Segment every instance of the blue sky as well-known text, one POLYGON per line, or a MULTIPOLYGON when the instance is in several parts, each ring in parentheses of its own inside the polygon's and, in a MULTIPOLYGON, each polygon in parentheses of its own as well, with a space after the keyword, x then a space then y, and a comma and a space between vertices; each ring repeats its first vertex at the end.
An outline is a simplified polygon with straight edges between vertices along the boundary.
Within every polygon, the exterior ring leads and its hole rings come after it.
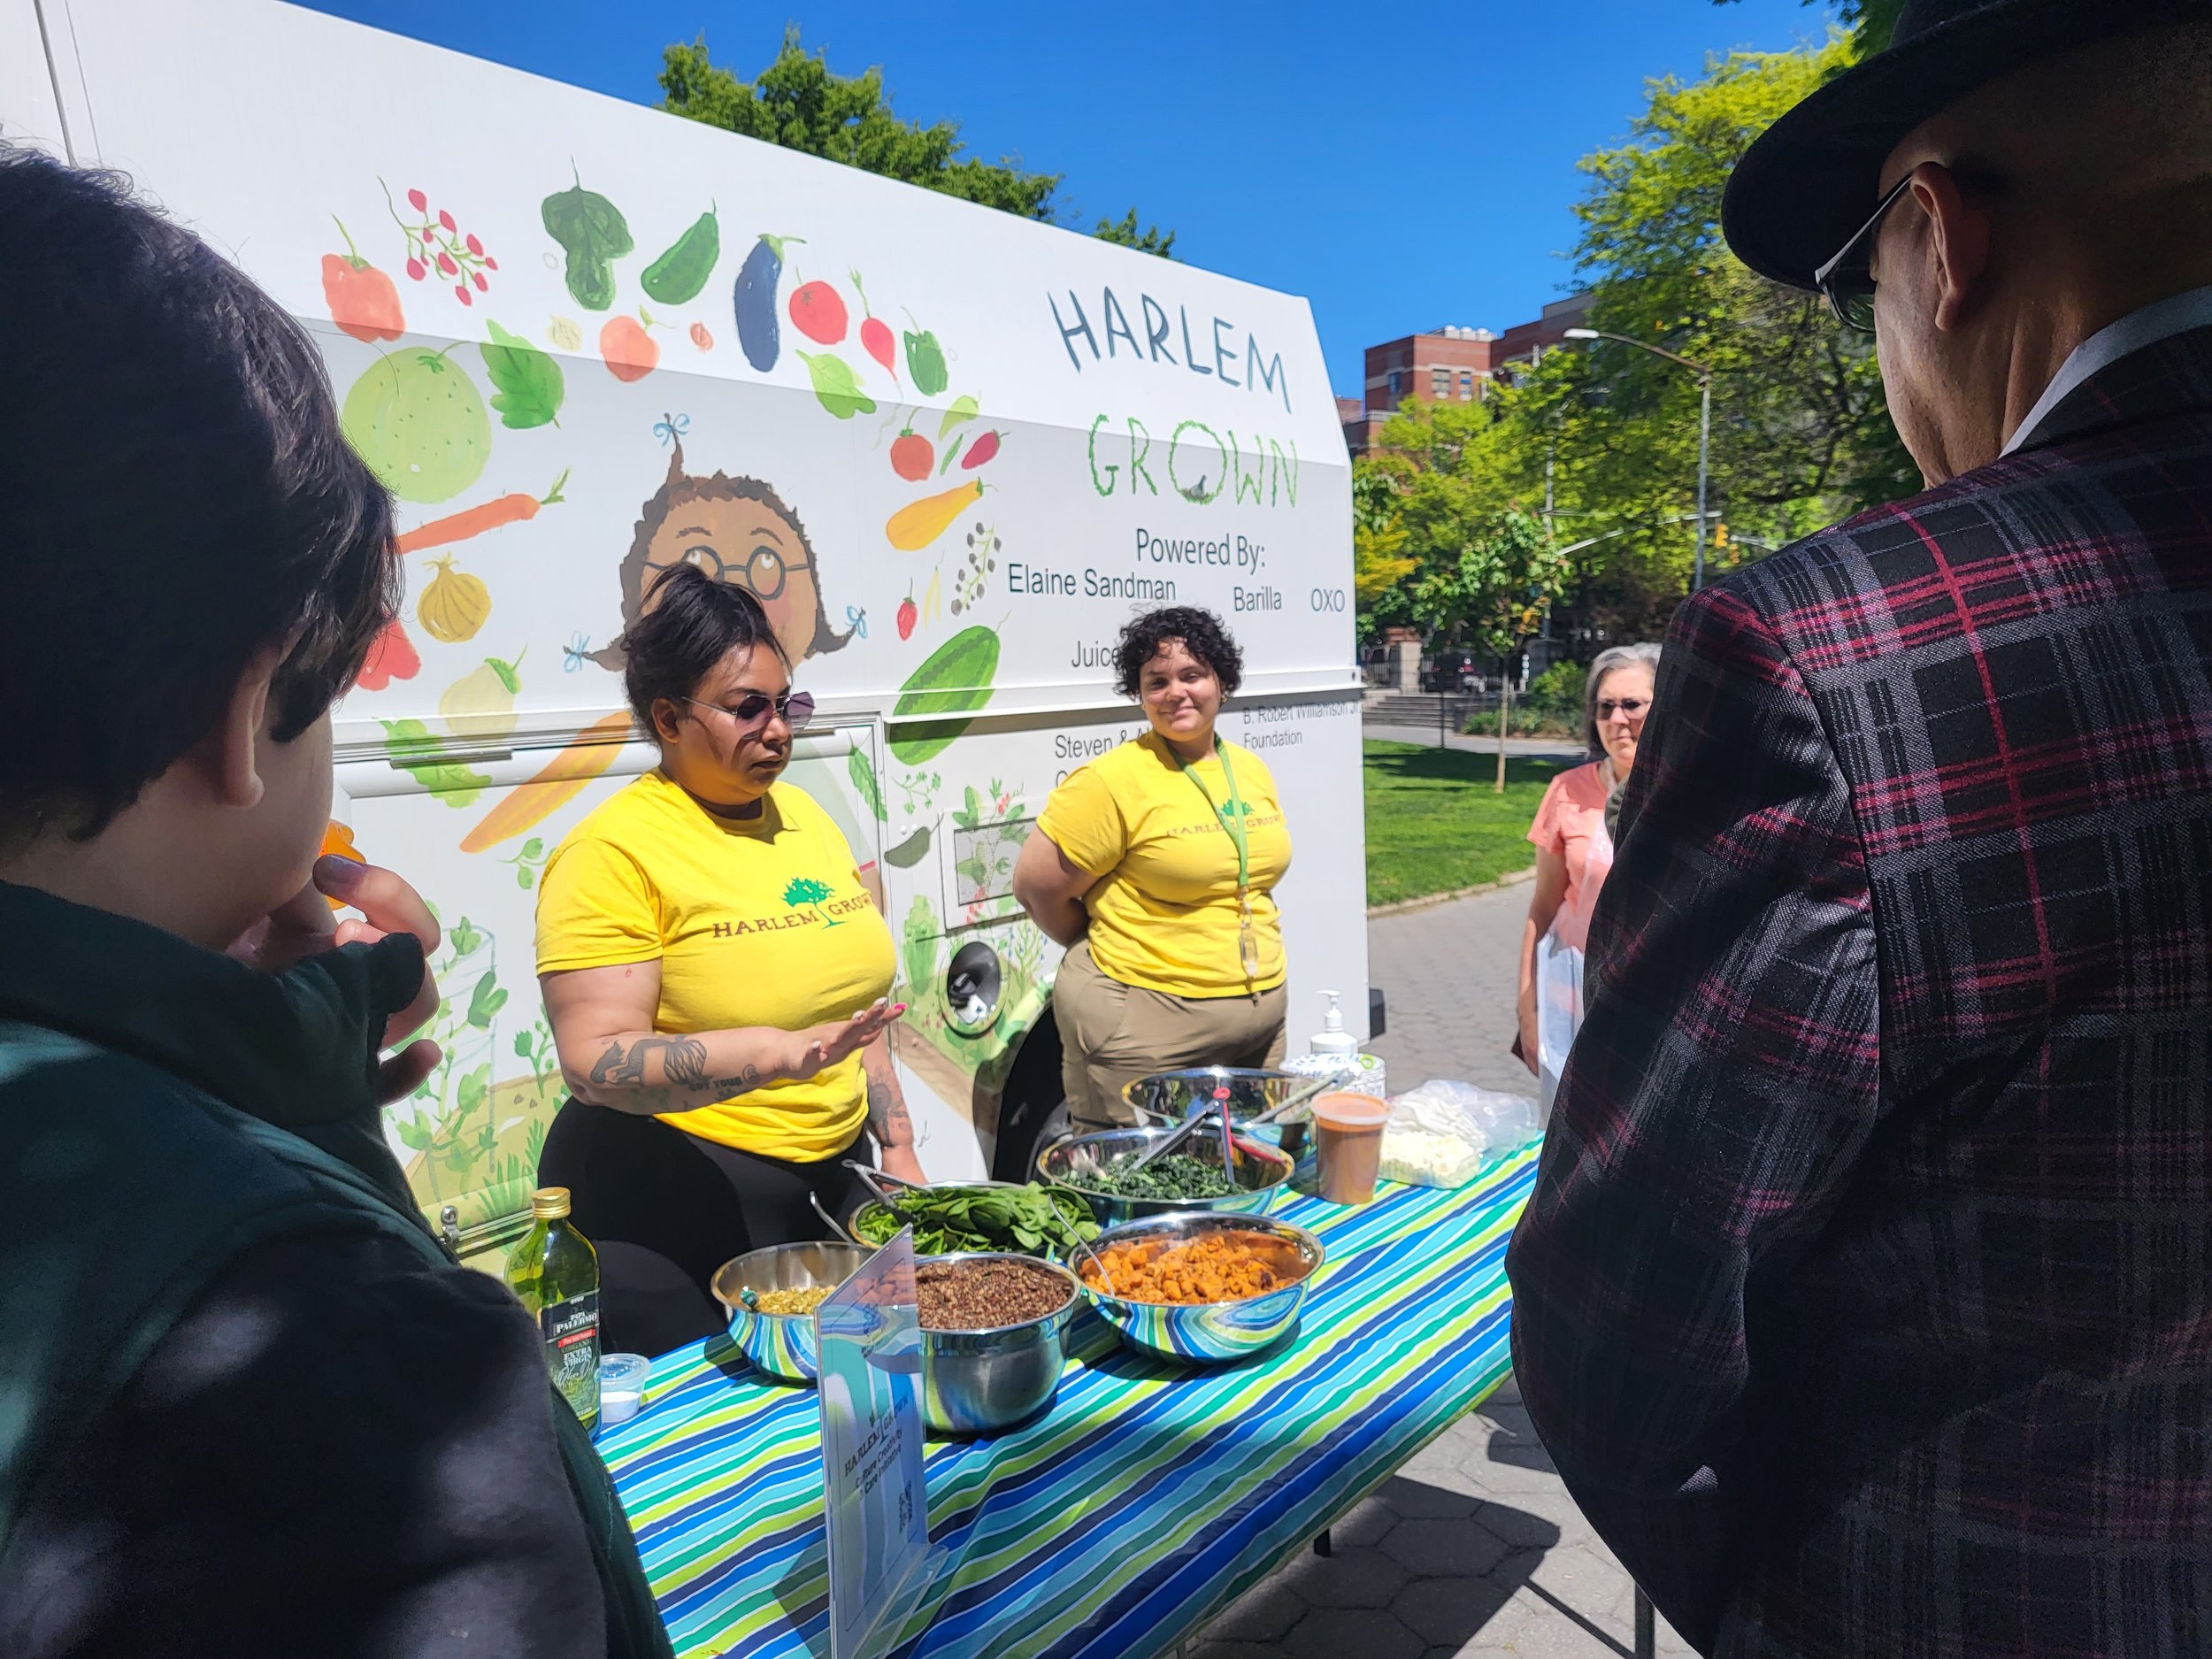
POLYGON ((1113 7, 968 0, 958 5, 895 5, 868 0, 319 0, 316 8, 641 103, 654 103, 662 47, 704 33, 716 62, 749 78, 772 58, 788 19, 841 74, 880 64, 898 111, 909 119, 956 119, 972 154, 1066 174, 1060 197, 1091 223, 1129 208, 1176 231, 1178 257, 1310 298, 1335 388, 1357 392, 1363 346, 1449 322, 1501 329, 1528 318, 1571 285, 1578 157, 1624 134, 1649 76, 1697 73, 1709 51, 1786 47, 1825 28, 1822 7, 1786 0, 1405 0, 1378 9, 1288 0, 1169 4, 1132 0, 1113 7))

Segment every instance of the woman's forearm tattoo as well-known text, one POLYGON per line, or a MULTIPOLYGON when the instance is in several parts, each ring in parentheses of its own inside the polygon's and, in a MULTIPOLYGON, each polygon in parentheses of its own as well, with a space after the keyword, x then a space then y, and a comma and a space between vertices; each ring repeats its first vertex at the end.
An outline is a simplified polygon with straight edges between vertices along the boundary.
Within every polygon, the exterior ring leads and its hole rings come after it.
POLYGON ((758 1087, 762 1079, 759 1068, 749 1064, 730 1077, 716 1078, 710 1075, 707 1045, 696 1036, 654 1036, 637 1039, 626 1048, 619 1041, 611 1042, 588 1074, 593 1087, 641 1091, 649 1094, 721 1097, 758 1087), (646 1081, 646 1062, 656 1054, 660 1056, 663 1084, 652 1086, 646 1081))

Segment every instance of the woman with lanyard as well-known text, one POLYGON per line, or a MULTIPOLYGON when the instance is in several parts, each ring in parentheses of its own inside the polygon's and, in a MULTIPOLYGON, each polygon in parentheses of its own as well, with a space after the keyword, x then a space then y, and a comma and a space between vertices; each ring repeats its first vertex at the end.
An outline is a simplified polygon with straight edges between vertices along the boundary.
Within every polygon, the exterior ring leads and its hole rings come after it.
POLYGON ((1288 867, 1292 849, 1273 778, 1256 755, 1216 733, 1218 711, 1240 682, 1240 653, 1217 617, 1202 609, 1173 606, 1141 616, 1124 627, 1116 657, 1118 690, 1140 702, 1150 729, 1073 772, 1054 791, 1015 865, 1014 893, 1040 929, 1068 949, 1053 993, 1071 1118, 1086 1129, 1134 1122, 1121 1089, 1144 1075, 1199 1064, 1269 1065, 1281 1056, 1286 1012, 1286 962, 1273 889, 1288 867))

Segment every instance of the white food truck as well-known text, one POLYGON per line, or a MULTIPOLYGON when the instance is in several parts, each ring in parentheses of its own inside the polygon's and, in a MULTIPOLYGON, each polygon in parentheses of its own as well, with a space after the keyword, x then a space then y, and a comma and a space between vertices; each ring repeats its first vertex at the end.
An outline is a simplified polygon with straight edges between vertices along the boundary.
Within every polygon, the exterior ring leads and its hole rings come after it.
POLYGON ((1210 606, 1233 627, 1248 669, 1222 729, 1263 756, 1279 780, 1296 856, 1282 889, 1294 1049, 1337 990, 1358 1034, 1366 1013, 1363 857, 1347 455, 1308 305, 1294 298, 271 0, 0 0, 0 137, 122 172, 276 295, 321 346, 350 437, 400 499, 408 599, 338 713, 337 820, 365 856, 404 872, 440 911, 442 1065, 388 1127, 426 1212, 470 1255, 497 1249, 526 1221, 539 1148, 564 1090, 533 972, 534 886, 546 855, 581 816, 655 761, 624 708, 617 641, 651 571, 684 558, 755 587, 818 705, 788 775, 833 814, 879 889, 910 1004, 895 1050, 932 1176, 1019 1175, 1061 1094, 1050 993, 1058 954, 1010 897, 1012 862, 1050 789, 1071 769, 1142 729, 1109 683, 1113 639, 1132 613, 1168 603, 1210 606))

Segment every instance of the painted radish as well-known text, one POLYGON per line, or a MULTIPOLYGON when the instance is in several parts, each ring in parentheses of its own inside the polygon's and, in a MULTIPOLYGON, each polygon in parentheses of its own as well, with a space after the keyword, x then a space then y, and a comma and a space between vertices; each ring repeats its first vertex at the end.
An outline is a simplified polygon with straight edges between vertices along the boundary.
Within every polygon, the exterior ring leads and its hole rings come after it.
POLYGON ((913 432, 909 426, 891 446, 890 457, 892 466, 899 477, 909 481, 920 481, 929 478, 934 464, 934 452, 929 440, 913 432))
POLYGON ((995 457, 1001 446, 1001 435, 994 429, 984 433, 971 444, 960 464, 963 470, 972 470, 987 464, 995 457))
POLYGON ((817 280, 805 283, 793 292, 787 304, 792 323, 803 334, 818 343, 833 346, 841 342, 847 334, 849 319, 846 304, 827 282, 817 280))
POLYGON ((847 273, 853 279, 853 292, 860 296, 860 309, 866 313, 860 322, 860 349, 883 365, 884 371, 895 380, 899 378, 899 337, 893 334, 889 325, 868 309, 868 290, 860 286, 860 272, 847 273))

